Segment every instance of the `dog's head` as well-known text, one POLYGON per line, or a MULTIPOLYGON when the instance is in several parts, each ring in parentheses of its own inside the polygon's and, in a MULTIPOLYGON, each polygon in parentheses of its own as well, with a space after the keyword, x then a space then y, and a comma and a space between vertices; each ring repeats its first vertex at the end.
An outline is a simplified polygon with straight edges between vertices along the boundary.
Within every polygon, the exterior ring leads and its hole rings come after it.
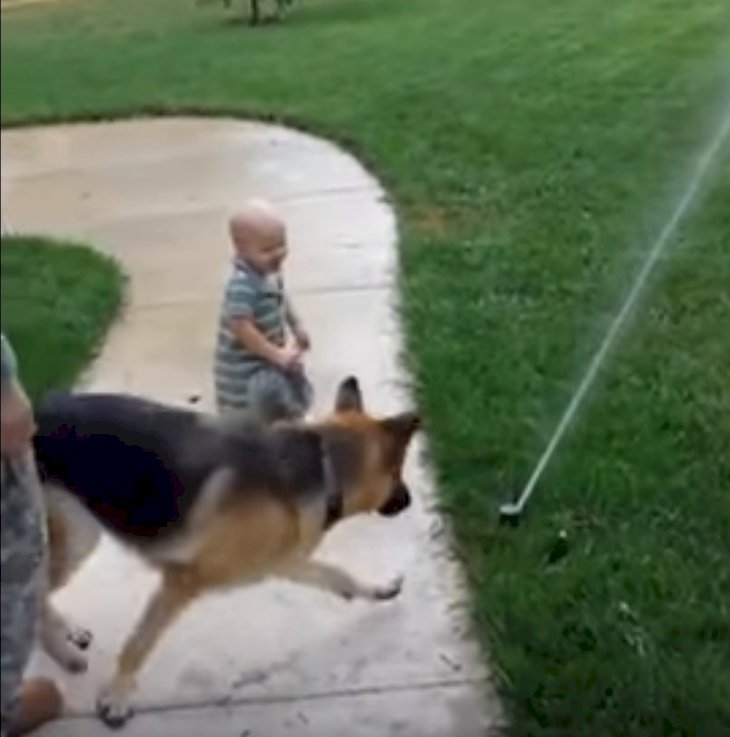
POLYGON ((346 514, 375 511, 385 516, 394 516, 408 507, 411 501, 410 492, 402 477, 402 472, 407 450, 413 435, 420 426, 420 418, 416 412, 407 412, 378 419, 371 416, 365 411, 362 395, 357 378, 349 377, 342 382, 338 390, 333 414, 330 420, 331 425, 341 430, 346 437, 349 450, 344 452, 351 457, 343 474, 346 480, 347 492, 344 504, 346 514))

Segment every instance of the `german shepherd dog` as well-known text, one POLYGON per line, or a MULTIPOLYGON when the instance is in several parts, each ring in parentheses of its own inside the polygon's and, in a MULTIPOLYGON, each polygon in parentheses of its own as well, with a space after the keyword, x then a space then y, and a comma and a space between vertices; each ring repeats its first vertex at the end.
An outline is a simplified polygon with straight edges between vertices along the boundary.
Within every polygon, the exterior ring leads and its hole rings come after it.
MULTIPOLYGON (((132 715, 129 699, 139 670, 162 635, 187 606, 207 592, 255 583, 273 575, 331 592, 346 599, 388 600, 400 593, 402 578, 379 585, 360 582, 345 571, 310 557, 329 528, 343 518, 370 511, 393 517, 410 505, 410 493, 401 476, 408 445, 420 422, 413 411, 378 419, 366 414, 358 381, 351 376, 339 385, 333 414, 319 423, 235 421, 122 394, 51 393, 37 407, 35 451, 46 502, 49 537, 49 592, 65 584, 105 528, 161 573, 160 584, 119 655, 115 675, 96 701, 98 714, 109 726, 121 726, 132 715), (92 535, 84 534, 82 520, 95 522, 92 535)), ((87 646, 91 635, 68 627, 47 598, 41 619, 41 642, 49 654, 68 670, 84 670, 86 660, 77 647, 87 646)))

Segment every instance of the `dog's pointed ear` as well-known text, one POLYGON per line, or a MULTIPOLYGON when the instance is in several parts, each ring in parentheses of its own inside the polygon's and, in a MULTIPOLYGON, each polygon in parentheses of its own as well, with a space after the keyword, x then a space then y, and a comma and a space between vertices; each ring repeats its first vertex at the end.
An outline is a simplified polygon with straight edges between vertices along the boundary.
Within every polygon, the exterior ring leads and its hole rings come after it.
POLYGON ((335 412, 341 412, 350 411, 363 412, 364 407, 362 393, 357 378, 351 375, 341 383, 338 390, 335 403, 335 412))
POLYGON ((388 417, 381 421, 382 426, 390 436, 394 438, 403 445, 406 445, 410 440, 412 436, 421 426, 421 419, 419 414, 414 411, 409 411, 388 417))

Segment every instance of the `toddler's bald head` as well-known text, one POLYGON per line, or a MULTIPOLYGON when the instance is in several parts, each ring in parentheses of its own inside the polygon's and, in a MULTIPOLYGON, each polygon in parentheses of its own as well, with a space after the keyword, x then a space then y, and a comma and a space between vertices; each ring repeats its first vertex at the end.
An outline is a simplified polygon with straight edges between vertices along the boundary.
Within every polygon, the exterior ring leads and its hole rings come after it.
POLYGON ((234 248, 238 255, 261 272, 277 271, 287 254, 286 229, 283 219, 269 202, 261 199, 254 199, 249 201, 229 219, 229 231, 234 248))

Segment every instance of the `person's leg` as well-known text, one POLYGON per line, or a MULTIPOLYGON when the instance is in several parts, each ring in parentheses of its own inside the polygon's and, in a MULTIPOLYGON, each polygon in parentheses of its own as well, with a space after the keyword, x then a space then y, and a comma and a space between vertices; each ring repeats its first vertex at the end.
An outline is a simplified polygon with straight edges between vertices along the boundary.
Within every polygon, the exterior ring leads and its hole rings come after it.
POLYGON ((254 419, 249 408, 236 406, 219 402, 216 405, 216 412, 220 418, 224 419, 229 426, 241 426, 252 421, 254 419))
POLYGON ((0 732, 2 736, 25 733, 20 730, 29 725, 33 727, 60 713, 59 698, 48 698, 50 692, 47 685, 35 680, 21 685, 21 680, 35 640, 40 590, 39 584, 43 561, 43 541, 41 523, 37 509, 27 491, 19 482, 3 459, 2 464, 2 483, 0 491, 0 562, 2 569, 0 589, 0 732))
POLYGON ((289 400, 289 392, 287 382, 282 371, 274 366, 263 366, 250 377, 247 388, 247 392, 250 414, 258 421, 267 424, 282 420, 293 419, 292 410, 289 400))
POLYGON ((311 383, 303 370, 293 374, 290 378, 290 384, 292 395, 292 405, 299 417, 305 417, 310 410, 312 406, 314 398, 314 391, 311 383))
POLYGON ((252 376, 248 389, 248 395, 253 415, 266 422, 273 422, 279 420, 297 420, 303 418, 311 406, 313 393, 311 385, 303 371, 294 371, 286 372, 273 366, 261 369, 252 376))
POLYGON ((312 386, 303 371, 286 372, 272 365, 263 365, 253 372, 246 382, 241 401, 234 406, 229 401, 223 402, 219 395, 216 399, 217 409, 219 415, 268 424, 282 420, 293 420, 302 419, 310 409, 313 398, 312 386))

